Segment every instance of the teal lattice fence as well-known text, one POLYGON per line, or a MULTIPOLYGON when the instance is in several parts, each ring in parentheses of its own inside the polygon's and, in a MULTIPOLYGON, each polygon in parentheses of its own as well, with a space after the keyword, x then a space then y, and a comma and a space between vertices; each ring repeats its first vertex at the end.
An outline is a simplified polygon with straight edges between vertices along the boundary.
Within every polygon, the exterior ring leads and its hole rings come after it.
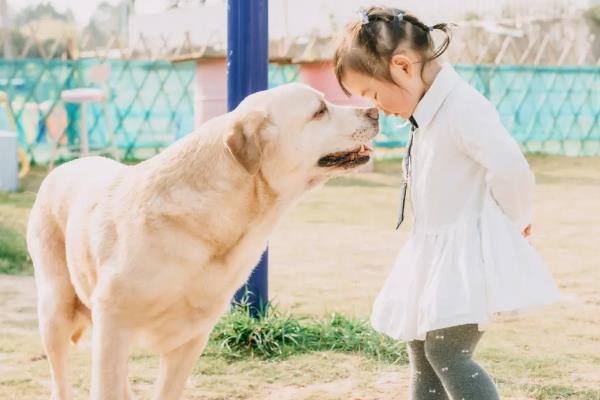
POLYGON ((295 65, 284 65, 274 64, 269 66, 269 77, 268 75, 269 87, 271 88, 282 84, 299 81, 299 68, 295 65))
POLYGON ((490 66, 482 65, 457 65, 458 72, 494 103, 505 126, 522 145, 526 151, 570 155, 600 155, 600 67, 582 67, 517 66, 507 65, 490 66))
MULTIPOLYGON (((570 155, 600 155, 600 67, 557 67, 502 65, 462 65, 455 65, 459 73, 495 104, 505 125, 526 151, 570 155)), ((110 116, 119 146, 127 158, 146 158, 193 129, 195 63, 191 62, 173 64, 167 61, 109 60, 112 71, 106 83, 111 96, 109 104, 110 116)), ((91 86, 86 79, 89 68, 100 61, 92 59, 73 61, 30 59, 0 60, 0 90, 6 92, 10 101, 10 111, 15 117, 21 144, 35 161, 44 163, 49 154, 49 134, 52 130, 53 111, 61 109, 60 94, 63 89, 91 86)), ((386 148, 404 147, 409 127, 401 127, 404 121, 394 118, 383 118, 381 124, 382 132, 375 144, 386 148)), ((92 146, 104 144, 107 139, 105 122, 98 107, 88 107, 87 123, 92 146)), ((297 66, 270 65, 269 80, 271 87, 300 79, 297 66)), ((66 126, 65 144, 77 145, 78 141, 78 106, 65 106, 66 126)))
MULTIPOLYGON (((172 63, 166 61, 108 60, 112 71, 105 85, 110 95, 109 103, 110 119, 119 145, 127 158, 137 157, 140 150, 148 149, 158 150, 193 129, 193 92, 195 73, 195 63, 172 63)), ((60 95, 64 89, 93 86, 87 79, 89 67, 100 62, 95 60, 64 61, 60 60, 18 59, 0 61, 0 90, 7 93, 11 110, 15 118, 21 144, 35 161, 43 162, 47 159, 50 149, 48 134, 48 119, 53 120, 53 112, 62 107, 60 95)), ((91 145, 102 145, 106 140, 106 122, 100 112, 99 106, 93 104, 88 109, 87 123, 91 145)), ((66 119, 66 144, 75 145, 79 142, 78 131, 79 107, 75 105, 65 105, 66 119)))

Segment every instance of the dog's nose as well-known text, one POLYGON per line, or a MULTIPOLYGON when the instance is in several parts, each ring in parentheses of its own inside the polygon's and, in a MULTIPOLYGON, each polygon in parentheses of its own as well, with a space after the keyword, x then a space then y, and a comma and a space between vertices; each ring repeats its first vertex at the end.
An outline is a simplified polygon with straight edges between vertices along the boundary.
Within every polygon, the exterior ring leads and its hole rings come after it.
POLYGON ((376 108, 368 108, 366 111, 366 116, 375 121, 377 121, 379 118, 379 110, 376 108))

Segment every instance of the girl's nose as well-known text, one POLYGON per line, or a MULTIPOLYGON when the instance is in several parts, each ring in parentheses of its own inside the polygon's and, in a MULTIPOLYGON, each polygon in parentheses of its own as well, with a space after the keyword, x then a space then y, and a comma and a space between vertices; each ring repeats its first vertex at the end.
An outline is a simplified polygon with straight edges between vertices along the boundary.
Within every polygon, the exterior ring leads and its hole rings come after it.
POLYGON ((379 119, 379 110, 376 108, 372 107, 367 109, 366 112, 367 117, 368 117, 373 120, 376 121, 379 119))

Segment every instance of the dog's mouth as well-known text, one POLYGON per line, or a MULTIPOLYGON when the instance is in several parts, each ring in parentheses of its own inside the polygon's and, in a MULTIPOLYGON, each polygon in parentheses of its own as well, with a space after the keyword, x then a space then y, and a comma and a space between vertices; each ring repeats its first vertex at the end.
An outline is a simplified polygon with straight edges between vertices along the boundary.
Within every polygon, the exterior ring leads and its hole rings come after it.
POLYGON ((348 169, 366 164, 370 159, 370 153, 374 150, 368 145, 363 144, 359 148, 349 151, 344 151, 327 154, 319 159, 318 164, 319 167, 330 168, 334 167, 348 169))

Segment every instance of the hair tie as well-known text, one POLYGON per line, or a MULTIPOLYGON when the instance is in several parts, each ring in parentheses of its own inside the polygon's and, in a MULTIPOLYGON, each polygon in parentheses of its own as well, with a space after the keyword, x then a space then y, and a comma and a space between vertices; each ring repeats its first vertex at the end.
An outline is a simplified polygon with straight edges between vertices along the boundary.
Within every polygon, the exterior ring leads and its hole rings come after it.
POLYGON ((369 23, 369 17, 366 10, 362 9, 357 12, 357 15, 362 25, 365 25, 369 23))
POLYGON ((397 17, 399 21, 403 21, 404 20, 405 12, 401 11, 397 14, 397 17))
POLYGON ((429 32, 431 32, 435 29, 431 26, 427 26, 427 31, 429 32))

